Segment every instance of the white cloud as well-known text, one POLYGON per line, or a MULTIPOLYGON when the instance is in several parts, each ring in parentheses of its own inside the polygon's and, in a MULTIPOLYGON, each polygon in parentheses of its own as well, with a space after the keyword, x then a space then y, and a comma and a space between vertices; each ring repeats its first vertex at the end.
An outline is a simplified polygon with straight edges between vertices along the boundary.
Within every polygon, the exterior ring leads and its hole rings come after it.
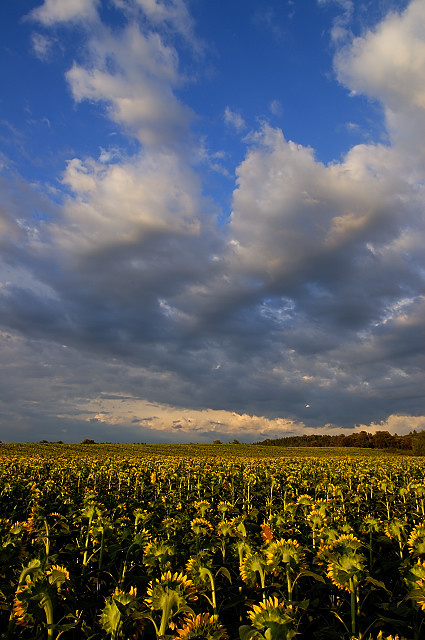
POLYGON ((364 36, 356 38, 338 53, 335 59, 335 66, 339 80, 348 86, 352 91, 365 94, 372 98, 381 102, 384 106, 387 124, 393 144, 403 151, 405 163, 409 157, 414 159, 408 162, 409 167, 418 162, 422 163, 425 157, 425 142, 417 133, 425 128, 425 84, 424 80, 425 54, 425 6, 422 0, 413 0, 402 13, 391 12, 373 31, 367 32, 364 36))
POLYGON ((193 22, 191 17, 183 0, 170 0, 168 3, 161 0, 134 0, 140 6, 147 17, 154 24, 159 25, 165 22, 188 39, 194 42, 193 29, 193 22))
POLYGON ((45 0, 42 5, 32 10, 29 16, 47 26, 63 22, 84 22, 94 20, 97 16, 97 8, 101 0, 45 0))
POLYGON ((32 33, 32 45, 34 53, 39 59, 43 60, 47 60, 51 53, 52 47, 54 43, 53 39, 45 35, 38 33, 32 33))
POLYGON ((120 34, 102 33, 101 40, 95 36, 89 41, 90 61, 84 66, 75 63, 67 74, 75 101, 90 100, 107 103, 109 117, 121 125, 129 132, 135 135, 143 144, 151 146, 172 146, 189 138, 189 125, 191 118, 191 111, 176 98, 172 89, 180 84, 177 54, 171 46, 165 44, 158 34, 150 33, 143 34, 136 24, 128 25, 120 34))
POLYGON ((68 198, 64 211, 66 227, 58 228, 58 241, 62 246, 66 245, 71 252, 92 251, 105 245, 131 244, 140 242, 144 237, 154 234, 198 235, 200 231, 199 209, 200 205, 199 185, 192 172, 173 154, 151 154, 107 164, 105 155, 100 163, 90 158, 84 162, 76 158, 68 162, 63 181, 72 188, 73 195, 68 198))
POLYGON ((226 106, 224 113, 224 119, 225 123, 233 128, 238 132, 241 132, 246 126, 244 119, 242 117, 238 112, 231 110, 229 106, 226 106))
POLYGON ((281 116, 283 111, 282 105, 279 100, 276 100, 276 99, 271 102, 269 107, 272 114, 276 116, 281 116))

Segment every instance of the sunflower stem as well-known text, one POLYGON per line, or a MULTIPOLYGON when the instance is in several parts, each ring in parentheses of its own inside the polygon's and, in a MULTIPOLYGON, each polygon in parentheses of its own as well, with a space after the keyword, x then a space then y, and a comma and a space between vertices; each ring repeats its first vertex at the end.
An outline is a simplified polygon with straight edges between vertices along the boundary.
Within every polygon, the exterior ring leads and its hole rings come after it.
POLYGON ((292 587, 293 587, 290 574, 289 562, 286 566, 287 587, 288 591, 288 600, 291 604, 292 600, 292 587))
POLYGON ((354 637, 356 634, 356 590, 353 578, 350 578, 349 581, 350 594, 351 598, 350 597, 351 603, 351 632, 354 637))

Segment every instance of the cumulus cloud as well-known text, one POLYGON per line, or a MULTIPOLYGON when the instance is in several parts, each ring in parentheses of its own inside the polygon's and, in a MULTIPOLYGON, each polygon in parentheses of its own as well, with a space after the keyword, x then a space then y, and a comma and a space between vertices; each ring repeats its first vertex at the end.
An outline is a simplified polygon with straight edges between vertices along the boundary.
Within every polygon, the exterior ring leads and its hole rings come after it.
POLYGON ((164 43, 158 34, 150 32, 142 33, 138 25, 136 23, 127 25, 119 35, 102 32, 101 37, 93 36, 89 43, 89 60, 84 66, 75 62, 66 75, 76 102, 87 100, 104 103, 107 107, 109 117, 139 139, 144 145, 155 146, 170 146, 184 142, 189 135, 191 111, 176 98, 173 90, 180 82, 177 66, 177 55, 173 47, 164 43))
POLYGON ((417 132, 425 127, 425 85, 423 77, 423 70, 425 62, 425 8, 422 0, 413 0, 402 13, 392 12, 371 31, 356 39, 338 53, 335 59, 335 67, 339 80, 349 87, 352 92, 363 93, 378 101, 383 105, 388 129, 393 143, 403 150, 405 163, 411 173, 419 162, 422 167, 425 155, 425 144, 417 132))
POLYGON ((93 21, 97 16, 97 9, 101 0, 45 0, 42 5, 32 10, 29 16, 47 26, 53 25, 57 23, 93 21))

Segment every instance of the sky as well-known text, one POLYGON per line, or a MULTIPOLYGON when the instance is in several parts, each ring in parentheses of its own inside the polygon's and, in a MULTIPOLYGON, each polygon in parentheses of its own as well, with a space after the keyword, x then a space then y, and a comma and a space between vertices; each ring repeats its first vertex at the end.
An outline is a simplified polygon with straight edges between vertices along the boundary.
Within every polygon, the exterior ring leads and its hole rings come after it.
POLYGON ((293 435, 385 430, 400 434, 425 428, 425 290, 425 2, 419 0, 46 0, 3 0, 0 4, 0 404, 0 440, 78 442, 87 437, 99 442, 251 442, 293 435))

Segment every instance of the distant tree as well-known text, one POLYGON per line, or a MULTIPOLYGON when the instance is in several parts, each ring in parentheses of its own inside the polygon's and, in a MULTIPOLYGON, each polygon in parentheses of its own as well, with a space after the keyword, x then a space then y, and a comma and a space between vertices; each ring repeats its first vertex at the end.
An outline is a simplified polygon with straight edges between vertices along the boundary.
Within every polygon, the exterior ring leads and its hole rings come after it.
POLYGON ((96 443, 93 439, 89 439, 87 438, 83 440, 80 444, 96 444, 96 443))
POLYGON ((378 449, 392 448, 397 446, 395 438, 387 431, 376 431, 374 435, 373 434, 373 439, 374 447, 378 449))
POLYGON ((412 451, 413 455, 421 456, 425 456, 425 431, 421 431, 413 436, 412 439, 412 451))
POLYGON ((230 443, 233 444, 240 444, 240 441, 236 439, 235 439, 230 443))
POLYGON ((223 443, 218 439, 216 440, 215 441, 214 439, 213 444, 219 445, 223 443))

